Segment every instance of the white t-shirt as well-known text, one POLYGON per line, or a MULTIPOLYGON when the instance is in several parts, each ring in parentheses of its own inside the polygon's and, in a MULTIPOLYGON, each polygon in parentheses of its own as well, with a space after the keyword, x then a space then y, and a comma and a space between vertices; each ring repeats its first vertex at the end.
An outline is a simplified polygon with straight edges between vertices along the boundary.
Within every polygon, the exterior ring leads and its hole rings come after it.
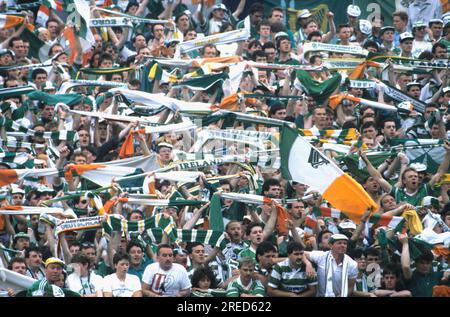
MULTIPOLYGON (((318 283, 317 296, 321 297, 325 296, 326 288, 326 263, 328 252, 320 251, 311 251, 310 254, 310 261, 317 264, 317 271, 318 283)), ((342 277, 343 261, 338 266, 333 257, 331 269, 332 267, 333 290, 335 294, 341 293, 342 277)), ((358 272, 357 263, 352 259, 348 257, 348 279, 356 279, 358 272)))
POLYGON ((141 290, 141 284, 139 279, 136 275, 127 274, 124 282, 120 281, 115 273, 105 276, 103 283, 103 292, 111 292, 113 297, 132 297, 133 293, 141 290))
POLYGON ((81 277, 75 273, 70 274, 67 278, 66 282, 67 286, 70 290, 78 293, 81 295, 85 295, 94 294, 98 291, 103 289, 103 278, 93 272, 90 272, 89 277, 81 277))
POLYGON ((174 296, 178 294, 180 290, 188 289, 191 288, 191 282, 189 278, 186 269, 181 265, 173 262, 171 269, 167 271, 161 270, 159 263, 152 263, 146 267, 142 277, 142 281, 150 286, 150 288, 153 292, 161 294, 165 296, 174 296))

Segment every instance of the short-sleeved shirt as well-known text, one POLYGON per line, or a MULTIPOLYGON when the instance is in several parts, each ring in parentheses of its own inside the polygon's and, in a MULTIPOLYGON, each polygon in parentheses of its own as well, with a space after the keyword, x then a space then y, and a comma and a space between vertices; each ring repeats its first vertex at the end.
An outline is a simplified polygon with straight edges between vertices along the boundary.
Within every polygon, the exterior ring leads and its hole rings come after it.
POLYGON ((130 265, 128 272, 130 274, 135 275, 141 280, 146 267, 154 262, 153 261, 151 258, 144 257, 143 261, 139 267, 135 268, 130 265))
POLYGON ((258 280, 254 280, 252 279, 250 283, 246 286, 243 285, 241 281, 240 277, 236 279, 228 285, 227 292, 227 297, 240 297, 242 293, 243 294, 248 294, 263 297, 265 296, 265 289, 262 283, 258 280))
POLYGON ((307 290, 309 286, 317 285, 317 278, 308 278, 306 274, 306 270, 302 267, 298 268, 292 268, 289 263, 289 259, 285 259, 285 260, 274 265, 273 269, 271 273, 268 285, 273 288, 278 289, 284 291, 296 293, 301 293, 307 290))
MULTIPOLYGON (((330 251, 312 251, 310 254, 310 260, 317 265, 318 288, 317 295, 319 297, 324 297, 326 292, 326 269, 327 257, 330 251)), ((342 285, 342 277, 343 261, 338 265, 333 257, 331 266, 332 272, 333 286, 333 290, 335 294, 340 294, 342 285)), ((348 279, 356 279, 358 274, 357 262, 345 255, 348 259, 348 279)))
POLYGON ((178 295, 179 291, 191 288, 191 282, 188 276, 187 270, 181 265, 176 263, 173 263, 171 268, 167 271, 163 270, 158 263, 153 263, 148 265, 143 274, 142 281, 150 286, 151 291, 160 294, 164 296, 173 296, 178 295))
POLYGON ((90 272, 88 277, 81 277, 75 273, 70 274, 67 278, 66 284, 69 289, 81 295, 85 295, 94 294, 98 291, 103 289, 103 278, 93 272, 90 272))
POLYGON ((414 206, 420 206, 424 197, 428 196, 433 195, 433 192, 431 188, 428 184, 422 184, 418 189, 416 193, 412 195, 410 195, 407 193, 405 188, 400 188, 393 186, 390 193, 395 199, 397 203, 404 202, 406 202, 414 206))
POLYGON ((104 279, 104 285, 103 292, 111 292, 113 297, 132 297, 133 293, 137 291, 141 290, 141 284, 139 279, 136 275, 126 274, 125 281, 120 281, 115 272, 114 274, 107 275, 104 279))

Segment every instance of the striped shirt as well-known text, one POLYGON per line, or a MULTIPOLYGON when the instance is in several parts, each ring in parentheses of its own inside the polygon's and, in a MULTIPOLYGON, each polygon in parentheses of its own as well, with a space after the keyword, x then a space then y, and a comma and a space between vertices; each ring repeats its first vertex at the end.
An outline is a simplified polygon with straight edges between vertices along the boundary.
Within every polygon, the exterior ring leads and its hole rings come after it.
POLYGON ((307 290, 308 286, 317 285, 317 278, 308 278, 306 274, 306 270, 302 267, 296 269, 291 267, 289 264, 289 259, 287 259, 275 265, 274 266, 270 276, 268 286, 277 289, 290 292, 297 293, 301 293, 307 290))
POLYGON ((238 255, 238 259, 241 259, 247 257, 251 258, 255 260, 256 260, 256 250, 254 250, 251 246, 241 251, 238 255))
POLYGON ((240 297, 242 293, 243 294, 249 294, 258 296, 263 297, 265 296, 265 289, 261 282, 258 280, 254 280, 252 279, 250 283, 246 286, 242 285, 240 277, 239 277, 229 284, 227 290, 227 297, 240 297))

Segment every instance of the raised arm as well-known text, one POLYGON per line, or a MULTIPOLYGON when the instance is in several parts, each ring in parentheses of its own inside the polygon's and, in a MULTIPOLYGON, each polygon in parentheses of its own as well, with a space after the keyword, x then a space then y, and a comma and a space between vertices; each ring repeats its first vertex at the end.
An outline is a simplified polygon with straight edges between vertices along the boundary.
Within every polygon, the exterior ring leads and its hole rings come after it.
POLYGON ((359 151, 360 156, 364 161, 367 167, 369 173, 379 184, 385 192, 389 192, 392 190, 392 186, 384 179, 380 173, 372 164, 367 158, 367 156, 361 151, 359 151))
POLYGON ((407 234, 399 234, 398 237, 399 241, 402 243, 401 264, 403 274, 406 280, 407 280, 411 279, 412 275, 410 258, 410 253, 407 234))
POLYGON ((444 159, 440 165, 437 172, 433 176, 428 183, 430 187, 431 187, 440 180, 443 175, 445 174, 449 167, 450 163, 450 142, 446 140, 444 142, 444 147, 446 151, 446 153, 444 159))

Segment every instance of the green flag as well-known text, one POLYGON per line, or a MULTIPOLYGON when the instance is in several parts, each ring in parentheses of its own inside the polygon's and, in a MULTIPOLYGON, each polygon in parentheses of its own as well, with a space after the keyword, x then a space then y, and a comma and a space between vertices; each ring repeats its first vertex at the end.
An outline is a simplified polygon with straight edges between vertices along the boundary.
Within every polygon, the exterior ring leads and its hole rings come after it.
POLYGON ((309 73, 303 70, 298 69, 296 72, 296 76, 302 90, 303 90, 309 95, 315 98, 318 103, 321 103, 327 99, 339 86, 341 82, 341 75, 338 73, 335 74, 328 79, 322 82, 317 81, 313 79, 309 73))

